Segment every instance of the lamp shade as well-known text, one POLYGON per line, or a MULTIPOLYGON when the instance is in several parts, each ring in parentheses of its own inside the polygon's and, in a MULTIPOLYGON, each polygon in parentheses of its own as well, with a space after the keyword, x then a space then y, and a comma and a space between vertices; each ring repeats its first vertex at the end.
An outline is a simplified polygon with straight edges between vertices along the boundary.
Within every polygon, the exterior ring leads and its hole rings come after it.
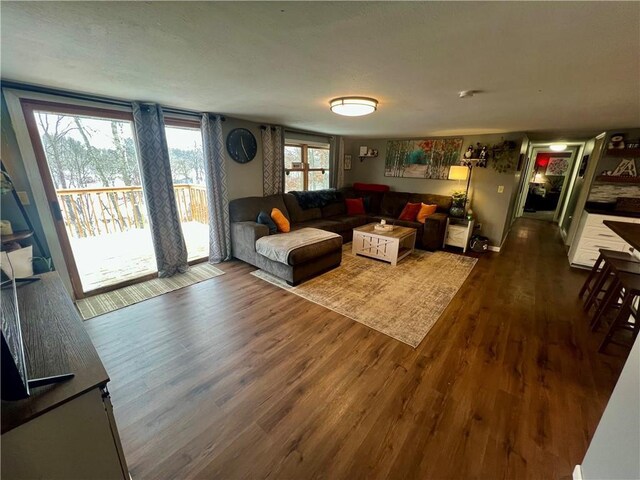
POLYGON ((467 180, 469 173, 469 168, 464 166, 451 166, 449 171, 448 180, 467 180))

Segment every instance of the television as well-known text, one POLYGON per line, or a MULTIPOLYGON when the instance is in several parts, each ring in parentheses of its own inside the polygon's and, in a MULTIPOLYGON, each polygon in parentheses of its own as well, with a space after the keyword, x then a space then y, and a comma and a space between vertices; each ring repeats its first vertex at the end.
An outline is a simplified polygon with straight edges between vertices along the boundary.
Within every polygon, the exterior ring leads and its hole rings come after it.
POLYGON ((20 322, 17 299, 17 288, 15 279, 8 279, 3 282, 1 291, 1 328, 2 332, 1 339, 1 396, 3 400, 18 400, 29 396, 29 387, 24 347, 20 322))
POLYGON ((3 272, 0 293, 1 309, 1 337, 0 354, 1 368, 0 391, 2 400, 19 400, 29 397, 32 389, 38 387, 68 380, 74 377, 72 373, 34 379, 29 379, 25 350, 23 339, 18 299, 18 292, 19 278, 17 283, 15 278, 8 278, 3 272))

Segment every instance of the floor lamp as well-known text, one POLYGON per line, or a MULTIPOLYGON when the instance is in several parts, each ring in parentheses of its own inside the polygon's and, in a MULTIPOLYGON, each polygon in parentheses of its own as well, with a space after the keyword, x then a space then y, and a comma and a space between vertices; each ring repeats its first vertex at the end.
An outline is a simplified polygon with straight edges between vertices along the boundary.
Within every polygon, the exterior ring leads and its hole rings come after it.
POLYGON ((450 211, 450 214, 455 217, 464 217, 466 210, 466 205, 468 198, 468 194, 470 182, 472 166, 451 166, 449 171, 448 180, 458 180, 459 185, 462 180, 467 180, 467 181, 463 205, 456 205, 455 199, 450 211))

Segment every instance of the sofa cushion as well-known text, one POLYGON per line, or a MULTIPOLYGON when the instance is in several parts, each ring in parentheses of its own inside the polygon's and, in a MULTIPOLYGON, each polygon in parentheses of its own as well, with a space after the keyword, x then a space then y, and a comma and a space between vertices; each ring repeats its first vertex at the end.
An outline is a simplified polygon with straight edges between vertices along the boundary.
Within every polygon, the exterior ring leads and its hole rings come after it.
POLYGON ((338 236, 309 245, 297 248, 289 254, 288 264, 293 266, 300 265, 319 258, 331 253, 337 252, 341 253, 342 247, 342 237, 338 235, 338 236))
POLYGON ((348 229, 343 223, 335 221, 324 219, 317 220, 312 220, 294 225, 293 230, 298 230, 302 228, 315 228, 328 231, 330 232, 339 233, 348 229))
POLYGON ((342 242, 342 238, 337 234, 313 228, 305 228, 297 231, 285 234, 279 234, 263 237, 257 240, 255 246, 257 253, 273 261, 286 264, 293 265, 319 257, 328 253, 336 248, 341 248, 342 242), (328 248, 323 248, 322 243, 329 241, 328 248), (297 250, 303 251, 296 253, 297 250))
POLYGON ((424 194, 412 193, 407 201, 416 203, 418 202, 426 204, 433 204, 437 205, 437 211, 441 213, 448 213, 451 207, 452 203, 452 198, 451 196, 432 194, 424 194))
POLYGON ((321 208, 313 208, 305 209, 301 208, 296 197, 289 193, 283 194, 283 199, 290 216, 291 221, 295 223, 316 219, 322 218, 321 208))
POLYGON ((278 194, 262 197, 248 197, 231 200, 229 205, 230 219, 231 222, 244 222, 248 221, 255 222, 257 216, 261 211, 270 212, 273 208, 277 208, 290 220, 289 214, 285 205, 282 194, 278 194))
POLYGON ((329 217, 337 215, 344 215, 346 212, 346 207, 344 201, 341 201, 336 203, 332 203, 327 205, 321 209, 323 219, 324 218, 329 217))
POLYGON ((403 209, 399 217, 400 220, 412 221, 416 221, 419 212, 421 208, 422 203, 412 203, 408 202, 403 209))
POLYGON ((277 233, 277 226, 271 217, 267 212, 261 211, 258 215, 256 222, 260 224, 265 225, 269 228, 269 234, 273 234, 277 233))
POLYGON ((435 213, 437 209, 437 205, 428 205, 423 203, 419 204, 421 205, 420 209, 416 217, 416 221, 420 222, 421 223, 425 223, 425 219, 429 216, 435 213))
POLYGON ((339 215, 335 216, 326 218, 326 220, 330 220, 344 224, 347 230, 359 227, 371 222, 370 221, 368 215, 357 215, 353 216, 339 215))
POLYGON ((349 198, 345 200, 347 215, 362 215, 366 213, 365 210, 363 200, 362 198, 349 198))
POLYGON ((383 195, 380 211, 381 216, 389 216, 397 219, 405 205, 409 200, 410 193, 406 192, 388 192, 383 195))

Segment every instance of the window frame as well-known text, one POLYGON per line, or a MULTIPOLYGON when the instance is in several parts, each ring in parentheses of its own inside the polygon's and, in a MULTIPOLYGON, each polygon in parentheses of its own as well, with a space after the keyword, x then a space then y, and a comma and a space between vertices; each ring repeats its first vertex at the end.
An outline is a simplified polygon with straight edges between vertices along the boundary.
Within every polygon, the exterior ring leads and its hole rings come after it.
POLYGON ((300 143, 289 141, 288 143, 285 139, 285 147, 293 147, 301 149, 301 157, 303 166, 302 169, 297 169, 284 167, 285 175, 289 175, 290 172, 302 172, 303 182, 303 191, 309 191, 309 172, 317 172, 315 171, 325 172, 330 175, 330 168, 310 168, 308 161, 308 149, 326 150, 330 157, 331 147, 319 146, 315 144, 305 143, 300 142, 300 143))

